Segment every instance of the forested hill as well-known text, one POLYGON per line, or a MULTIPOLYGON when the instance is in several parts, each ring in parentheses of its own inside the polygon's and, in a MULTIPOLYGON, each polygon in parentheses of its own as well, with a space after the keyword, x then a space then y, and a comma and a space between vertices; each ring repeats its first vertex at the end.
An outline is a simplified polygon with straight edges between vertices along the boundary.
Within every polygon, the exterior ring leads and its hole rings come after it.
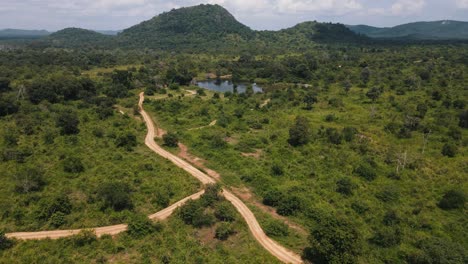
POLYGON ((103 47, 112 43, 114 39, 110 36, 106 35, 93 31, 79 28, 67 28, 56 32, 48 36, 42 40, 47 44, 54 46, 63 47, 83 47, 87 46, 94 47, 98 46, 103 47))
POLYGON ((197 6, 177 9, 162 14, 123 31, 118 37, 119 42, 125 46, 137 47, 160 48, 170 48, 176 45, 192 46, 205 45, 212 46, 221 44, 229 40, 227 38, 247 40, 252 38, 255 34, 253 30, 237 21, 227 10, 218 5, 201 5, 197 6))
POLYGON ((291 28, 279 31, 255 31, 239 22, 225 9, 218 5, 202 5, 197 6, 175 9, 157 16, 127 29, 115 36, 108 36, 84 29, 70 28, 59 31, 41 40, 42 44, 60 47, 72 48, 85 46, 99 48, 143 48, 199 51, 234 50, 242 50, 260 47, 274 47, 296 43, 298 47, 305 47, 317 42, 361 42, 366 38, 353 32, 341 24, 306 22, 291 28))
POLYGON ((388 28, 381 28, 364 25, 348 26, 352 31, 375 38, 397 38, 420 39, 434 40, 435 39, 468 39, 468 22, 445 20, 440 21, 426 22, 420 22, 410 23, 388 28))

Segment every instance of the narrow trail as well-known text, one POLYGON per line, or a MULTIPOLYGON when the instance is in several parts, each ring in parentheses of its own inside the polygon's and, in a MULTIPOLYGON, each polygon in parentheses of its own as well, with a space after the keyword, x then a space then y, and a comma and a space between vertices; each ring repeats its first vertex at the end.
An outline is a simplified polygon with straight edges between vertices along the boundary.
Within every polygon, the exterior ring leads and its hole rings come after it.
MULTIPOLYGON (((33 232, 23 232, 9 233, 5 235, 9 238, 14 238, 24 240, 36 240, 49 238, 52 239, 57 239, 71 236, 79 234, 82 230, 90 230, 94 231, 97 237, 101 237, 103 235, 114 235, 118 234, 127 230, 127 224, 118 224, 120 225, 107 226, 103 227, 66 230, 45 231, 33 232)), ((200 198, 204 191, 204 190, 187 197, 164 209, 152 215, 148 216, 151 220, 164 220, 168 218, 176 209, 191 199, 194 200, 200 198)))
POLYGON ((218 120, 212 120, 214 121, 210 122, 210 124, 204 126, 193 128, 187 129, 190 131, 194 130, 198 130, 209 127, 216 125, 217 121, 218 120))
MULTIPOLYGON (((271 254, 276 257, 281 261, 285 263, 302 263, 301 257, 293 252, 285 248, 267 236, 263 230, 250 209, 237 197, 225 188, 223 188, 222 193, 227 200, 231 202, 245 220, 254 238, 271 254)), ((155 134, 155 129, 154 124, 149 115, 145 112, 143 107, 144 97, 143 91, 140 95, 139 105, 140 111, 148 127, 148 132, 145 141, 147 146, 158 154, 174 163, 174 164, 188 172, 198 179, 204 184, 211 184, 216 182, 216 181, 187 162, 160 147, 154 140, 155 134)))

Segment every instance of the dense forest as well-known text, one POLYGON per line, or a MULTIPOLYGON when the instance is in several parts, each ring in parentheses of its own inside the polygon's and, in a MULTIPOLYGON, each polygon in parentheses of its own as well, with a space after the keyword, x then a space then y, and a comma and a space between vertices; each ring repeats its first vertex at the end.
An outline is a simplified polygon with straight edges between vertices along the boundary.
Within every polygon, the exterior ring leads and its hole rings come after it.
POLYGON ((466 208, 468 189, 467 145, 468 111, 468 45, 461 42, 373 42, 339 24, 308 22, 276 32, 250 30, 219 6, 204 5, 170 11, 127 30, 115 37, 78 29, 67 29, 50 35, 40 41, 8 42, 6 49, 0 50, 0 240, 0 263, 279 263, 254 239, 242 217, 221 194, 221 188, 229 189, 246 203, 267 235, 310 263, 468 263, 468 250, 466 208), (137 105, 139 92, 145 93, 145 108, 164 135, 155 139, 164 149, 189 161, 202 171, 217 178, 218 184, 204 187, 186 172, 145 147, 146 127, 137 105), (99 238, 89 229, 67 239, 27 241, 8 238, 10 232, 86 228, 111 225, 128 223, 128 231, 115 236, 106 235, 99 238), (151 222, 146 217, 202 189, 206 192, 200 199, 187 202, 167 220, 151 222), (234 90, 223 93, 199 88, 195 83, 209 78, 248 85, 244 94, 234 90), (262 92, 254 93, 252 82, 262 87, 262 92), (207 20, 206 12, 215 14, 207 20))

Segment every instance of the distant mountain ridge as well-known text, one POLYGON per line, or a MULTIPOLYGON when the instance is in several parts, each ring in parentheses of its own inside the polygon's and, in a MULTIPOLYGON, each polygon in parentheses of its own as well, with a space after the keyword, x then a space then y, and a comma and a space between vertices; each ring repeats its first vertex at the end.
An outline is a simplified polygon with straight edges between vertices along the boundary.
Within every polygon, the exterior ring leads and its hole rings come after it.
POLYGON ((381 28, 364 25, 347 25, 348 28, 357 33, 365 35, 374 38, 399 38, 437 40, 464 39, 468 39, 468 22, 448 20, 439 20, 441 21, 423 22, 417 22, 399 25, 394 27, 385 27, 381 28))
POLYGON ((50 34, 51 33, 45 30, 32 30, 12 29, 1 29, 0 32, 0 38, 38 38, 46 36, 50 34))

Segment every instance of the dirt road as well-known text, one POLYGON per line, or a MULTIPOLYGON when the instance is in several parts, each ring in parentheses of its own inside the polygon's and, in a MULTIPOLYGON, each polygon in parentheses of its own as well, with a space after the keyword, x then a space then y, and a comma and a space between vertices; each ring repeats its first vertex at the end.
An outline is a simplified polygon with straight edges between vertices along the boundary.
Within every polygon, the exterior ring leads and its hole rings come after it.
MULTIPOLYGON (((242 201, 229 191, 224 188, 222 192, 226 199, 231 202, 245 220, 252 234, 259 243, 270 253, 284 263, 302 263, 301 257, 293 252, 285 248, 274 241, 267 236, 251 211, 242 201)), ((194 167, 189 163, 158 146, 154 140, 155 135, 154 133, 155 129, 153 121, 145 111, 143 107, 144 97, 144 93, 140 93, 140 97, 139 104, 140 112, 146 122, 148 129, 148 133, 145 140, 147 146, 158 154, 171 161, 176 165, 188 172, 198 179, 204 184, 210 184, 215 183, 215 180, 194 167)))
MULTIPOLYGON (((118 234, 127 230, 127 224, 120 224, 118 225, 109 226, 94 228, 79 229, 67 230, 43 231, 37 232, 23 232, 9 233, 5 235, 10 238, 14 238, 24 240, 34 240, 50 238, 51 239, 56 239, 60 238, 67 237, 78 234, 83 230, 93 230, 98 238, 104 235, 114 235, 118 234)), ((186 202, 191 199, 194 200, 199 198, 205 192, 203 190, 177 202, 169 207, 149 216, 148 217, 152 220, 163 220, 168 218, 175 210, 186 202)))

